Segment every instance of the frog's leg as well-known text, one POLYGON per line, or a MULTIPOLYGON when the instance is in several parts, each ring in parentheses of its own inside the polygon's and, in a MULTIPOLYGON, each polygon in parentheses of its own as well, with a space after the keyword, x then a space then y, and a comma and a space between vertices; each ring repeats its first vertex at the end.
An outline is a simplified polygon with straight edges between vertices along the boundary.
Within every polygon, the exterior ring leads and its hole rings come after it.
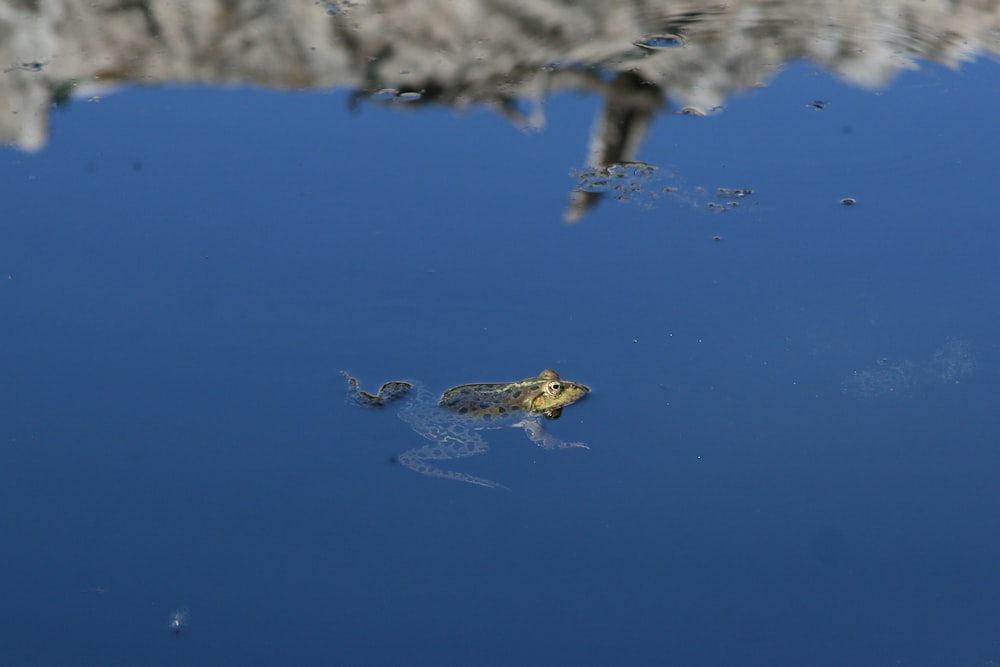
MULTIPOLYGON (((440 450, 443 445, 439 443, 409 450, 403 453, 397 457, 398 462, 411 470, 424 475, 454 480, 491 488, 497 488, 506 489, 507 487, 495 481, 460 472, 443 470, 432 465, 427 461, 458 458, 455 454, 448 452, 443 454, 440 450)), ((474 452, 466 455, 480 454, 484 452, 474 452)))
POLYGON ((492 488, 508 488, 496 482, 465 473, 441 470, 429 462, 462 458, 484 454, 488 451, 488 445, 480 435, 460 423, 424 423, 407 419, 408 413, 400 414, 415 431, 433 443, 409 450, 400 455, 397 460, 404 466, 421 474, 464 482, 492 488))
POLYGON ((578 442, 565 442, 546 432, 537 418, 527 418, 513 425, 518 426, 524 429, 530 439, 537 445, 545 449, 581 448, 585 449, 589 449, 589 444, 578 442))
POLYGON ((369 407, 381 407, 402 397, 414 386, 410 382, 396 381, 386 382, 381 386, 376 394, 372 394, 360 388, 359 380, 345 371, 341 371, 347 380, 352 398, 360 404, 369 407))

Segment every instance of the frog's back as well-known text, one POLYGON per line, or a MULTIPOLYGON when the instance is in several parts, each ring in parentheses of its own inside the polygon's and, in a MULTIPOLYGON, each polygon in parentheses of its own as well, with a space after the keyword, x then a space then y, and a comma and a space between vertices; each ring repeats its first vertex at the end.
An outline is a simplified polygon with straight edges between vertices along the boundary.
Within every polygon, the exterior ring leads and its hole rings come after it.
POLYGON ((465 417, 489 420, 496 417, 504 417, 525 411, 525 405, 522 399, 526 390, 522 383, 481 383, 463 385, 447 390, 438 402, 441 407, 465 417))
POLYGON ((558 418, 563 407, 577 401, 590 391, 589 387, 573 381, 562 379, 555 371, 547 369, 541 372, 538 376, 508 383, 487 383, 460 385, 444 392, 439 404, 443 408, 464 417, 488 420, 526 412, 541 414, 550 419, 558 418))

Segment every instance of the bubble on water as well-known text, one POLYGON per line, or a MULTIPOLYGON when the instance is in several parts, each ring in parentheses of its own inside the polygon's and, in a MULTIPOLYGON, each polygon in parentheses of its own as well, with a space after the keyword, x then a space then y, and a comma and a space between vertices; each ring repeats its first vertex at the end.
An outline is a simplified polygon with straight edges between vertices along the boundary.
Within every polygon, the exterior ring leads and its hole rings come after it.
POLYGON ((754 190, 747 188, 733 188, 717 187, 716 197, 723 199, 741 199, 749 196, 753 194, 754 190))
POLYGON ((940 382, 956 383, 973 373, 975 365, 968 343, 954 338, 948 338, 933 354, 931 358, 922 364, 909 360, 895 361, 887 357, 878 358, 873 366, 852 371, 841 383, 841 390, 845 393, 865 397, 872 397, 904 392, 921 385, 940 382))
POLYGON ((946 382, 954 382, 973 373, 975 365, 968 343, 954 338, 948 338, 942 346, 935 352, 930 367, 931 373, 937 378, 946 382))
POLYGON ((876 365, 872 367, 853 371, 842 383, 842 391, 868 397, 900 392, 910 388, 917 384, 922 374, 918 366, 908 359, 897 363, 890 363, 888 359, 884 358, 877 361, 876 365))
POLYGON ((681 35, 669 33, 664 34, 649 35, 633 42, 633 45, 649 50, 657 50, 681 47, 685 45, 685 40, 681 35))
POLYGON ((605 167, 596 167, 577 172, 571 174, 579 179, 578 189, 587 192, 604 192, 633 193, 641 191, 644 185, 658 168, 654 165, 641 162, 630 162, 626 163, 614 163, 605 167))
POLYGON ((183 608, 174 611, 170 614, 168 624, 169 629, 176 634, 180 634, 189 624, 190 620, 190 612, 187 608, 183 608))

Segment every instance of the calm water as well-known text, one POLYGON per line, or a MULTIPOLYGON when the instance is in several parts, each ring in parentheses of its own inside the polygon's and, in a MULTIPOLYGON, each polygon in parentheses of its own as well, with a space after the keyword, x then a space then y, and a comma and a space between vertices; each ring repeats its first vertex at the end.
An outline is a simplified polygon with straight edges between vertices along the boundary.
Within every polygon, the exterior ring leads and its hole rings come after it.
POLYGON ((996 203, 996 107, 1000 69, 986 59, 955 70, 923 60, 873 93, 806 62, 791 61, 764 86, 735 92, 709 117, 679 114, 679 102, 656 114, 633 159, 657 167, 587 172, 587 145, 603 102, 587 92, 554 91, 544 96, 545 128, 524 131, 488 107, 354 102, 350 91, 168 85, 81 94, 54 110, 44 147, 0 152, 0 545, 0 665, 155 665, 286 664, 401 665, 995 665, 1000 663, 997 381, 1000 377, 996 203), (489 455, 440 464, 505 483, 509 492, 426 478, 391 462, 423 440, 390 413, 350 405, 340 369, 352 371, 370 388, 390 379, 419 378, 439 391, 464 382, 517 380, 549 367, 594 389, 547 428, 562 439, 589 442, 590 450, 541 451, 516 430, 488 431, 489 455), (572 224, 565 222, 572 190, 608 190, 572 224))

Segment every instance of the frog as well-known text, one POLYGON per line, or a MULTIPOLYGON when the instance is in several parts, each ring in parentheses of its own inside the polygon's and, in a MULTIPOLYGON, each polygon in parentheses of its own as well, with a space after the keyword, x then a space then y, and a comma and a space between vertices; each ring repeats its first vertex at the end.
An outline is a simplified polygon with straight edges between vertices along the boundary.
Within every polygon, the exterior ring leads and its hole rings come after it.
POLYGON ((547 368, 536 376, 512 382, 463 384, 447 389, 438 399, 425 384, 407 379, 383 383, 375 393, 363 391, 359 380, 345 371, 340 371, 347 380, 350 398, 356 403, 368 408, 382 408, 400 402, 398 416, 417 433, 432 443, 410 449, 394 457, 394 461, 413 471, 427 476, 458 481, 489 488, 508 488, 498 482, 467 473, 438 468, 436 462, 486 454, 489 445, 478 431, 511 427, 523 429, 532 442, 547 450, 575 448, 590 449, 585 442, 565 442, 546 432, 542 425, 543 420, 557 420, 564 408, 578 401, 592 391, 586 385, 560 377, 556 371, 547 368))

